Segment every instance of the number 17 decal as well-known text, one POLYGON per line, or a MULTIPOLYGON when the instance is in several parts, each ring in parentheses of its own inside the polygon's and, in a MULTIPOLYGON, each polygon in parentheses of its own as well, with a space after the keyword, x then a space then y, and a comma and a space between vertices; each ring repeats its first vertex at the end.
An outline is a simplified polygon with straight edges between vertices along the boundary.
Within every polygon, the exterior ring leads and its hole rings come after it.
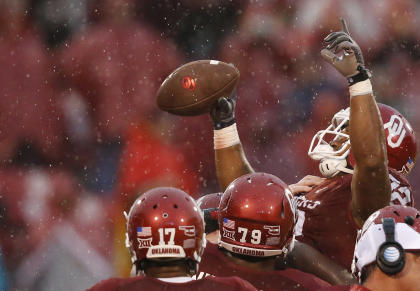
POLYGON ((164 245, 166 244, 165 242, 164 235, 169 235, 169 241, 168 241, 167 245, 174 245, 175 229, 176 228, 160 228, 158 229, 159 235, 159 245, 164 245))

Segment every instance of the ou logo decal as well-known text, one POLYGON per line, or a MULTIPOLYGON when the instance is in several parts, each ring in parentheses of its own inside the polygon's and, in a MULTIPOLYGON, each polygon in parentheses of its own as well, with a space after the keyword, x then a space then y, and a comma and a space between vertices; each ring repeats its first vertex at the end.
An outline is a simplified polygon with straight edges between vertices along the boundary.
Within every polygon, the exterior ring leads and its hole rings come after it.
POLYGON ((400 146, 404 137, 405 137, 406 131, 404 127, 404 123, 401 117, 397 115, 392 115, 389 121, 385 124, 384 125, 384 129, 388 129, 389 133, 388 134, 387 142, 390 147, 395 148, 400 146), (399 137, 398 138, 395 142, 395 137, 399 137))

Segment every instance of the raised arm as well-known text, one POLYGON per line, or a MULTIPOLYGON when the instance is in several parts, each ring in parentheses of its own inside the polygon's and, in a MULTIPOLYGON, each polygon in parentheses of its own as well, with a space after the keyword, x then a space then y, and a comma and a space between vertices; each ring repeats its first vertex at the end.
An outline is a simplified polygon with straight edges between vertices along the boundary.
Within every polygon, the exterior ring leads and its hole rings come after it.
POLYGON ((330 33, 325 39, 328 47, 321 51, 323 58, 338 70, 349 81, 350 103, 350 123, 349 130, 351 149, 355 163, 352 181, 352 193, 351 212, 356 223, 361 227, 371 213, 389 204, 391 191, 387 165, 388 164, 385 137, 382 121, 372 90, 369 73, 365 68, 362 54, 358 45, 350 36, 345 22, 342 18, 343 31, 330 33))
POLYGON ((352 180, 352 213, 355 220, 361 228, 366 219, 374 212, 379 209, 389 205, 391 191, 388 170, 387 166, 388 162, 382 122, 375 100, 371 94, 354 96, 351 101, 350 126, 350 137, 352 146, 352 150, 355 161, 354 174, 352 180))
POLYGON ((218 180, 223 192, 231 182, 238 177, 249 173, 254 172, 246 157, 237 131, 235 118, 236 92, 229 98, 221 97, 211 110, 211 117, 213 121, 214 131, 214 139, 215 161, 218 180))

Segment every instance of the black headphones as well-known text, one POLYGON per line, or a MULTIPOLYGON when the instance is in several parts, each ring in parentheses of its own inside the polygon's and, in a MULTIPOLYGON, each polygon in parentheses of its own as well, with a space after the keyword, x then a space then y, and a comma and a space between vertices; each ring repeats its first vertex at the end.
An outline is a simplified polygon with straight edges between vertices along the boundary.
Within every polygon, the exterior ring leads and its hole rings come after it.
POLYGON ((376 258, 376 262, 377 266, 381 269, 381 271, 388 275, 392 275, 398 273, 404 268, 405 264, 405 252, 401 244, 395 241, 395 220, 392 218, 382 218, 383 231, 384 229, 386 239, 384 243, 382 243, 378 250, 376 258))

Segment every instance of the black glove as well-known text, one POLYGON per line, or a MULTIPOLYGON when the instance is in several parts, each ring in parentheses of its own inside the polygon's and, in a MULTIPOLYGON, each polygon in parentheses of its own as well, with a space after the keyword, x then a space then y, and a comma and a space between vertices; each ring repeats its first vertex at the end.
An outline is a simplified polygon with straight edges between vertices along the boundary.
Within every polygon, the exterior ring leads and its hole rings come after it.
POLYGON ((363 81, 369 78, 370 74, 364 65, 363 55, 359 46, 350 36, 345 20, 341 17, 342 27, 342 31, 330 33, 324 40, 327 45, 326 49, 321 50, 322 57, 348 79, 349 85, 352 85, 358 82, 363 81), (342 52, 342 56, 335 55, 342 52))
POLYGON ((213 121, 214 129, 218 130, 229 126, 235 123, 235 109, 237 96, 235 89, 230 98, 222 97, 218 99, 211 109, 210 114, 213 121))

